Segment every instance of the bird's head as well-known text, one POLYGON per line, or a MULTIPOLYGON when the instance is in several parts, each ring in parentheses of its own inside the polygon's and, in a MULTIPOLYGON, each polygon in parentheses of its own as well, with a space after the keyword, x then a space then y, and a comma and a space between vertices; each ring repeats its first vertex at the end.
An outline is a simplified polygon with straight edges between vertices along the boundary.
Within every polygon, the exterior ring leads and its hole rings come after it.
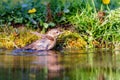
POLYGON ((52 37, 57 38, 57 36, 63 33, 60 29, 56 28, 50 30, 47 32, 47 36, 48 35, 52 37))

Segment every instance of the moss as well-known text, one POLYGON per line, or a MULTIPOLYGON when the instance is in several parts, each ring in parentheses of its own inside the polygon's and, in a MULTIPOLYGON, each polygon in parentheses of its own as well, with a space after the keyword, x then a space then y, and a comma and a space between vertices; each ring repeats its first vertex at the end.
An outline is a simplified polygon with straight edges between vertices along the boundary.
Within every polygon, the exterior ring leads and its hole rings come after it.
POLYGON ((19 48, 23 47, 28 44, 38 39, 38 37, 30 33, 31 30, 26 28, 16 28, 18 29, 14 28, 8 27, 10 28, 6 27, 8 28, 5 27, 3 28, 1 28, 0 31, 0 48, 5 48, 9 49, 18 48, 19 46, 19 48))
POLYGON ((82 49, 86 47, 87 43, 86 42, 78 33, 69 31, 64 31, 64 33, 63 34, 59 36, 58 41, 58 43, 56 44, 58 44, 62 47, 72 49, 82 49))

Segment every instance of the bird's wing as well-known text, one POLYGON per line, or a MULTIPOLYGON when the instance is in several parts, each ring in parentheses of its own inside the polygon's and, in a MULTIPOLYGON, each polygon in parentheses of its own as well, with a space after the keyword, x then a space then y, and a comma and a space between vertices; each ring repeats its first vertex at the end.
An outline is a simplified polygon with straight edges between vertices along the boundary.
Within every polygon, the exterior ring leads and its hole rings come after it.
POLYGON ((32 43, 25 47, 24 48, 24 49, 28 49, 41 50, 47 50, 50 42, 50 40, 45 39, 42 39, 38 40, 32 43))

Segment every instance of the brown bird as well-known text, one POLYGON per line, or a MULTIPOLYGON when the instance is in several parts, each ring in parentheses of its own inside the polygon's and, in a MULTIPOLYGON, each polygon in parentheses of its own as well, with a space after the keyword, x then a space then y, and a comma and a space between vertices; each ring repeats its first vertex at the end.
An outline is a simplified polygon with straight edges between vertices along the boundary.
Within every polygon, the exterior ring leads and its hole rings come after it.
POLYGON ((27 49, 40 50, 49 50, 53 48, 55 46, 57 37, 59 35, 62 33, 59 29, 56 28, 54 29, 49 30, 46 34, 42 34, 35 32, 30 32, 38 36, 41 36, 41 39, 38 40, 24 47, 23 49, 27 49))

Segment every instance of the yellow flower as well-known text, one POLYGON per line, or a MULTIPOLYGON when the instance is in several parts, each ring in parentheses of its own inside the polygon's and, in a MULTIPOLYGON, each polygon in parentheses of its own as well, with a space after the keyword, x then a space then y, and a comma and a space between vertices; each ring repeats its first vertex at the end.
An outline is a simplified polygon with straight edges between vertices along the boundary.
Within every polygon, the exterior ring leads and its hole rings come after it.
POLYGON ((110 0, 102 0, 103 4, 107 4, 106 5, 110 3, 110 0))
POLYGON ((28 13, 35 13, 37 11, 35 10, 37 9, 33 8, 29 10, 28 13))

